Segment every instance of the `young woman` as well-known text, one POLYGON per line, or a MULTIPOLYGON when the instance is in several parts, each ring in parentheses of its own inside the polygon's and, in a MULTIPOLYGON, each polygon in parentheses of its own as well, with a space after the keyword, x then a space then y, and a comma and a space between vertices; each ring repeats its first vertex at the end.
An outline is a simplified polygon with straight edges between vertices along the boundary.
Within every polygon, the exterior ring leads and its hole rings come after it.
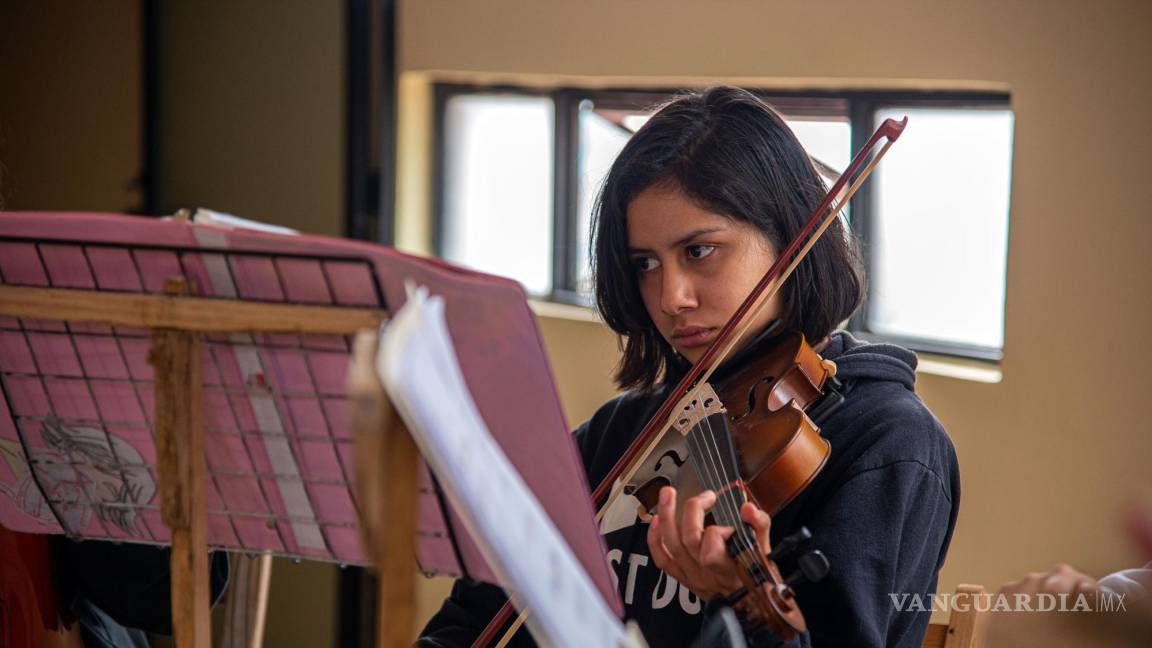
MULTIPOLYGON (((597 303, 605 322, 624 339, 624 352, 614 378, 625 393, 604 405, 575 432, 591 485, 599 483, 661 404, 674 383, 703 353, 779 253, 799 231, 826 191, 813 163, 779 115, 751 94, 736 88, 718 87, 672 100, 632 137, 612 166, 599 198, 595 223, 594 263, 597 303)), ((863 343, 836 329, 860 305, 864 283, 853 239, 841 223, 836 221, 760 315, 741 344, 747 354, 764 347, 747 343, 773 320, 781 320, 780 331, 802 331, 811 342, 828 338, 821 355, 836 362, 845 400, 820 421, 822 436, 831 443, 831 458, 811 485, 772 519, 749 503, 740 511, 764 550, 805 526, 833 566, 821 582, 797 586, 797 596, 810 630, 789 644, 824 646, 920 646, 930 613, 898 609, 897 601, 933 593, 957 516, 960 480, 954 449, 944 429, 914 393, 916 356, 900 347, 863 343)), ((702 627, 706 603, 740 588, 722 542, 732 529, 703 525, 704 512, 716 499, 709 491, 685 501, 677 520, 676 489, 665 487, 651 523, 637 517, 637 500, 620 496, 605 514, 601 527, 626 610, 653 647, 691 645, 702 627)), ((425 630, 421 645, 468 646, 504 600, 495 587, 460 582, 425 630)), ((749 637, 750 645, 781 645, 780 638, 762 630, 749 637)), ((525 631, 512 644, 531 645, 525 631)))

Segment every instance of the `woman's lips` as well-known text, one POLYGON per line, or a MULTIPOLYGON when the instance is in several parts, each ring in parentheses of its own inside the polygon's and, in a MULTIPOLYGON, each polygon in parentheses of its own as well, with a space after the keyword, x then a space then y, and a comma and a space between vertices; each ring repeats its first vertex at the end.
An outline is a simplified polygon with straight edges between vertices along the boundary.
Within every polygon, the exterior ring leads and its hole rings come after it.
POLYGON ((674 332, 672 340, 674 345, 680 348, 693 348, 707 345, 711 342, 716 330, 715 328, 693 327, 689 327, 684 329, 674 332))

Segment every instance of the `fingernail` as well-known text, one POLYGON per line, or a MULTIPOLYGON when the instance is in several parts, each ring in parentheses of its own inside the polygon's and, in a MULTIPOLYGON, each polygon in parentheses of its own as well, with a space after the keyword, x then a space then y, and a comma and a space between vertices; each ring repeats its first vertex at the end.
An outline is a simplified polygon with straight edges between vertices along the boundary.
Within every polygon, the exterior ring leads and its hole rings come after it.
POLYGON ((669 502, 671 494, 669 489, 666 487, 660 490, 659 501, 661 505, 667 505, 669 502))

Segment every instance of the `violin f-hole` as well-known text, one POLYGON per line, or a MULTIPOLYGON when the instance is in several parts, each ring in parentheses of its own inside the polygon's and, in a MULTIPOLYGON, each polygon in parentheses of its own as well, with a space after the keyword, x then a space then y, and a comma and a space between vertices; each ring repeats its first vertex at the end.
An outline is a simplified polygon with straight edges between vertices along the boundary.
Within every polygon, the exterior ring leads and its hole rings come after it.
POLYGON ((685 464, 686 460, 680 457, 680 456, 674 449, 668 450, 659 458, 654 467, 654 471, 659 471, 665 458, 670 458, 677 468, 679 468, 685 464))

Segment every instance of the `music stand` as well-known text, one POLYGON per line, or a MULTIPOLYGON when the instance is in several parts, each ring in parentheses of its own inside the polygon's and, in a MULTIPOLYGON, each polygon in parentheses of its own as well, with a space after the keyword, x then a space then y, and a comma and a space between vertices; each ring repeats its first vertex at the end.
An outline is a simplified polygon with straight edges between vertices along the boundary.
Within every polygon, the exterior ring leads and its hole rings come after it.
MULTIPOLYGON (((368 244, 321 237, 284 235, 117 215, 0 213, 0 378, 5 398, 0 404, 0 486, 0 523, 17 531, 172 545, 185 562, 173 569, 175 622, 191 633, 206 626, 206 546, 364 565, 352 487, 353 442, 345 419, 349 334, 380 322, 391 304, 403 304, 405 278, 427 284, 450 300, 449 323, 471 391, 490 429, 537 495, 605 597, 619 609, 587 495, 571 485, 586 483, 567 433, 533 318, 518 284, 368 244), (176 582, 191 582, 193 595, 177 602, 176 582), (196 399, 203 399, 203 425, 197 425, 196 399)), ((494 582, 493 575, 423 465, 416 468, 416 551, 421 570, 494 582)), ((205 631, 177 638, 178 645, 208 645, 205 631)), ((404 487, 381 491, 400 502, 404 487)))

